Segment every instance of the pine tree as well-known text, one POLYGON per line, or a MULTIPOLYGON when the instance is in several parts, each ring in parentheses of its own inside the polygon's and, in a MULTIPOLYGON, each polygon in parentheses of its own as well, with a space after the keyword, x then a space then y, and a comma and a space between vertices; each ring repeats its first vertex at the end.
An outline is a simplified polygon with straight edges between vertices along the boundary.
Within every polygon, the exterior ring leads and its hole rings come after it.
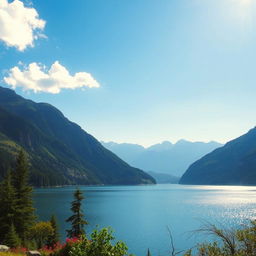
POLYGON ((85 234, 84 227, 84 225, 88 224, 87 221, 84 220, 84 215, 82 210, 81 207, 82 200, 84 199, 82 192, 78 189, 74 192, 74 200, 71 204, 71 210, 74 214, 67 219, 66 222, 71 222, 72 227, 71 228, 70 230, 66 230, 67 232, 67 236, 71 238, 74 237, 79 237, 84 234, 85 234))
POLYGON ((9 231, 12 224, 13 226, 13 222, 17 208, 17 201, 15 197, 15 192, 14 188, 12 184, 12 178, 11 173, 12 172, 8 171, 6 176, 1 184, 0 189, 0 231, 1 229, 0 236, 0 242, 4 241, 4 237, 9 231))
POLYGON ((60 238, 58 225, 57 223, 56 216, 54 215, 52 215, 50 221, 51 225, 53 229, 53 234, 49 236, 47 244, 48 247, 53 248, 54 248, 59 241, 60 238))
POLYGON ((29 230, 34 223, 36 218, 34 213, 35 209, 33 207, 32 192, 32 188, 29 184, 29 172, 27 159, 24 151, 20 151, 20 152, 17 158, 15 171, 13 173, 13 184, 15 189, 16 203, 16 213, 14 217, 14 224, 17 233, 21 239, 23 243, 26 241, 27 233, 28 235, 29 230))
POLYGON ((147 256, 151 256, 150 250, 148 248, 147 255, 147 256))
POLYGON ((5 236, 4 243, 5 244, 10 247, 13 248, 18 248, 16 247, 20 246, 20 240, 16 232, 15 228, 13 224, 12 223, 9 227, 9 229, 5 236))

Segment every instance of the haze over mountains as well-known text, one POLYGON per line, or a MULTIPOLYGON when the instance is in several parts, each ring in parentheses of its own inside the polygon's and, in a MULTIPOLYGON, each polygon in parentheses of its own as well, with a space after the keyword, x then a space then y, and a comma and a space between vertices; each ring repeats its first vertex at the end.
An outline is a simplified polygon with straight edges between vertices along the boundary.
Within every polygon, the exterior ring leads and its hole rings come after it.
POLYGON ((0 87, 0 179, 12 163, 16 153, 22 148, 28 153, 32 169, 31 182, 36 185, 91 184, 118 184, 122 185, 149 184, 156 183, 150 174, 159 181, 175 182, 176 176, 181 177, 180 184, 217 184, 256 185, 256 128, 251 129, 248 133, 230 142, 223 146, 216 142, 192 142, 181 140, 174 144, 167 141, 145 148, 141 145, 125 143, 120 144, 112 142, 102 144, 83 130, 77 124, 70 122, 57 108, 45 103, 37 103, 25 99, 18 95, 12 90, 0 87), (149 175, 142 171, 150 173, 149 175))
POLYGON ((148 172, 161 173, 181 177, 185 171, 186 171, 190 164, 217 148, 223 145, 214 141, 206 143, 202 142, 192 142, 184 140, 181 140, 174 144, 168 141, 153 145, 145 149, 143 146, 135 144, 123 143, 120 144, 112 142, 101 142, 104 146, 116 154, 121 158, 127 162, 132 166, 139 168, 148 172))
POLYGON ((70 121, 56 108, 46 103, 36 103, 30 100, 27 100, 17 94, 12 90, 0 87, 0 179, 7 170, 8 167, 13 161, 15 154, 22 148, 28 153, 31 164, 31 180, 34 185, 52 185, 75 184, 150 184, 155 183, 155 181, 151 176, 136 168, 130 166, 111 152, 103 147, 94 137, 82 130, 80 126, 70 121))
POLYGON ((181 184, 187 184, 232 185, 256 185, 256 128, 252 128, 249 132, 242 136, 229 142, 222 147, 217 149, 203 157, 203 158, 193 163, 182 177, 180 181, 181 184))

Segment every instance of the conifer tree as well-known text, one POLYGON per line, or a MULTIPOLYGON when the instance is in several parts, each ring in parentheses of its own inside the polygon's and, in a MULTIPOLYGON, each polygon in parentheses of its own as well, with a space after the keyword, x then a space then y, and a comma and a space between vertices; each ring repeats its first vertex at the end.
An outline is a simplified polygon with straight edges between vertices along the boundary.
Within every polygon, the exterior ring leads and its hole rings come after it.
POLYGON ((0 188, 0 231, 1 229, 0 236, 0 241, 1 243, 4 239, 5 234, 7 234, 10 230, 11 225, 13 225, 13 221, 17 210, 17 204, 16 206, 17 201, 15 197, 15 192, 14 188, 12 184, 12 178, 11 173, 12 172, 8 171, 6 176, 2 182, 0 188))
POLYGON ((5 236, 4 243, 5 244, 10 247, 13 248, 18 248, 16 247, 20 246, 20 240, 16 232, 15 228, 13 224, 12 223, 9 227, 9 229, 5 236))
POLYGON ((81 208, 82 201, 84 198, 82 193, 78 188, 74 193, 74 200, 71 204, 71 210, 74 214, 67 219, 66 222, 71 222, 71 228, 70 230, 66 230, 67 232, 67 236, 71 238, 74 237, 79 237, 84 234, 85 234, 84 225, 88 224, 87 221, 84 220, 84 216, 83 212, 81 208))
POLYGON ((56 217, 55 215, 52 215, 50 221, 51 225, 53 229, 53 233, 48 238, 47 246, 51 248, 54 248, 59 241, 60 237, 59 232, 59 230, 56 217))
POLYGON ((14 217, 14 224, 17 233, 21 239, 24 244, 28 233, 31 227, 34 223, 36 218, 34 213, 35 209, 33 207, 32 192, 32 188, 29 184, 29 173, 28 162, 24 151, 20 151, 16 163, 16 167, 13 173, 13 185, 15 189, 16 204, 17 210, 16 208, 16 213, 14 217))

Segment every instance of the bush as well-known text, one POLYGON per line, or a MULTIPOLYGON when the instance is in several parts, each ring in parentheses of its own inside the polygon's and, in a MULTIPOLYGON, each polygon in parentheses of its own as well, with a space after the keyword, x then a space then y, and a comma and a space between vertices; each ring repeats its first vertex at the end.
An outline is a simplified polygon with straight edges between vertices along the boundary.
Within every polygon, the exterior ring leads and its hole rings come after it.
POLYGON ((256 256, 256 221, 252 221, 250 225, 243 229, 239 230, 227 230, 219 229, 214 225, 208 225, 200 230, 214 236, 218 240, 214 242, 202 244, 197 247, 196 254, 193 254, 191 250, 187 252, 184 256, 190 256, 194 255, 201 256, 256 256))
POLYGON ((114 244, 111 242, 116 238, 114 238, 112 230, 108 228, 104 228, 100 230, 94 230, 89 240, 86 236, 82 236, 79 238, 68 239, 66 245, 61 249, 53 254, 53 256, 128 256, 128 250, 127 246, 123 242, 119 241, 114 244))
POLYGON ((50 222, 37 222, 32 228, 31 226, 30 233, 31 239, 32 239, 36 242, 37 248, 41 248, 45 245, 47 244, 49 236, 51 236, 54 232, 54 230, 50 222))

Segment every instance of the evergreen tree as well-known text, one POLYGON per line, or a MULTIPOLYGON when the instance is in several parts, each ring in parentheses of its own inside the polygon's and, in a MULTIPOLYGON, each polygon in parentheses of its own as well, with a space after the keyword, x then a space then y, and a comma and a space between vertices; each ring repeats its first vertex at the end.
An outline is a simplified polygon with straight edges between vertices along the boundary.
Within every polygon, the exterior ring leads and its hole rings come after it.
POLYGON ((50 221, 51 225, 53 229, 53 233, 48 238, 47 246, 51 248, 54 248, 59 241, 60 238, 58 225, 57 223, 56 216, 54 215, 52 215, 50 221))
POLYGON ((71 238, 74 237, 79 237, 84 234, 85 234, 84 227, 84 225, 88 224, 87 221, 84 220, 84 216, 83 212, 81 208, 82 201, 84 198, 82 193, 78 188, 74 193, 74 200, 71 204, 71 210, 74 214, 67 219, 66 222, 71 222, 71 226, 72 226, 70 230, 66 230, 67 232, 67 236, 71 238))
POLYGON ((20 246, 20 240, 16 232, 15 228, 13 224, 12 223, 9 227, 9 229, 5 236, 4 243, 5 244, 10 247, 13 248, 18 248, 16 247, 20 246))
POLYGON ((150 250, 148 248, 147 255, 147 256, 151 256, 150 250))
POLYGON ((10 228, 13 223, 14 218, 17 210, 17 204, 16 206, 17 201, 15 197, 15 192, 14 188, 12 184, 12 178, 11 173, 12 172, 8 171, 6 176, 2 182, 0 188, 0 231, 1 229, 0 236, 0 241, 1 243, 4 239, 5 234, 7 234, 10 230, 10 228))
POLYGON ((35 209, 33 207, 32 192, 32 188, 29 184, 29 175, 28 162, 24 151, 20 151, 17 158, 15 171, 13 173, 13 185, 15 189, 16 203, 16 213, 14 217, 14 224, 17 233, 21 239, 23 243, 26 241, 27 233, 28 235, 29 230, 34 223, 36 218, 34 213, 35 209))

